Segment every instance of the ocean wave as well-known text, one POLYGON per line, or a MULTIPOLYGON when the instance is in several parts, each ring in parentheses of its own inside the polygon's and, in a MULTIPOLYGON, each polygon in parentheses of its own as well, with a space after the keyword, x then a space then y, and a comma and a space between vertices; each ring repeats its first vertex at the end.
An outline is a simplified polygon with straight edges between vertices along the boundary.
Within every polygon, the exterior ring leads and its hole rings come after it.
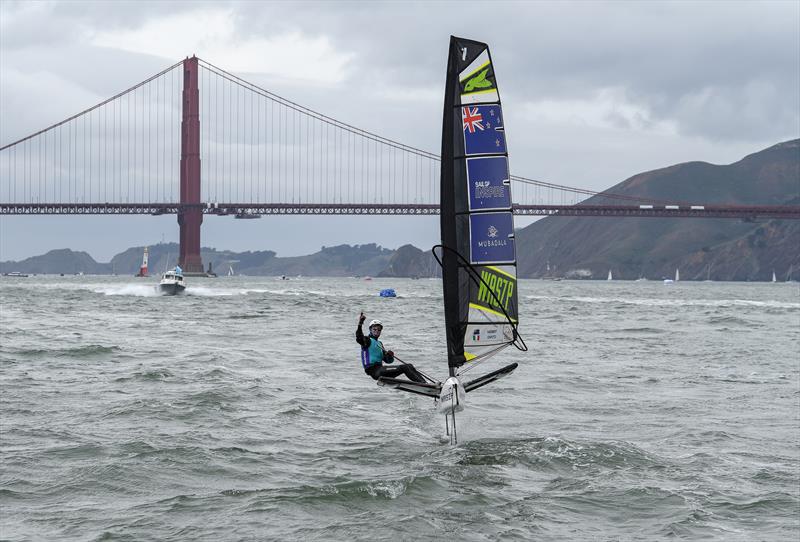
POLYGON ((554 437, 514 439, 483 439, 467 443, 464 448, 464 456, 457 462, 462 465, 508 465, 521 464, 554 471, 571 471, 575 468, 601 467, 606 468, 639 466, 645 468, 661 467, 666 466, 665 461, 644 451, 629 443, 623 442, 599 442, 581 443, 573 442, 554 437))
POLYGON ((649 298, 612 298, 590 297, 566 297, 526 295, 523 297, 528 300, 545 301, 559 304, 568 303, 601 304, 607 305, 613 303, 623 306, 629 305, 640 306, 669 307, 683 307, 687 306, 717 308, 746 307, 758 307, 800 310, 800 303, 773 301, 763 301, 736 299, 679 299, 649 298))
POLYGON ((707 321, 707 323, 716 325, 725 324, 731 324, 739 326, 756 327, 761 327, 760 325, 752 321, 737 317, 731 316, 710 316, 707 321))
POLYGON ((120 351, 120 347, 112 346, 97 345, 93 344, 68 348, 59 348, 47 349, 43 348, 12 350, 8 353, 27 358, 49 357, 64 358, 74 358, 81 359, 89 357, 105 356, 114 354, 120 351))
POLYGON ((198 286, 187 285, 184 294, 189 296, 208 297, 227 297, 239 295, 246 295, 241 290, 235 289, 221 289, 198 286))
POLYGON ((408 476, 394 479, 360 480, 353 480, 316 486, 306 485, 285 488, 267 489, 229 489, 221 491, 221 496, 253 498, 252 506, 262 506, 266 501, 305 503, 322 502, 332 504, 336 502, 350 506, 356 501, 363 499, 383 501, 392 501, 406 494, 414 486, 430 485, 430 477, 408 476))
POLYGON ((175 375, 167 368, 158 368, 145 371, 139 371, 135 372, 130 375, 116 378, 113 382, 123 382, 135 380, 150 381, 157 381, 169 379, 175 375))
POLYGON ((121 296, 144 297, 157 297, 161 295, 156 284, 134 284, 112 285, 108 285, 92 288, 92 292, 110 296, 121 296))

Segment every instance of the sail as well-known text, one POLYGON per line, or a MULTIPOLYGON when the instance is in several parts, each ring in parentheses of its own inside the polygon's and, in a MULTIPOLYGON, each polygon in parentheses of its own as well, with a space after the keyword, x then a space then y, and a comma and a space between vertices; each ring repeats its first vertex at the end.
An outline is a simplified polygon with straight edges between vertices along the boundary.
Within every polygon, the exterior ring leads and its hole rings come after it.
POLYGON ((511 344, 517 338, 517 281, 514 227, 508 159, 502 111, 495 74, 488 46, 484 43, 451 36, 448 62, 443 121, 441 181, 441 223, 443 288, 450 374, 463 364, 484 358, 511 344))

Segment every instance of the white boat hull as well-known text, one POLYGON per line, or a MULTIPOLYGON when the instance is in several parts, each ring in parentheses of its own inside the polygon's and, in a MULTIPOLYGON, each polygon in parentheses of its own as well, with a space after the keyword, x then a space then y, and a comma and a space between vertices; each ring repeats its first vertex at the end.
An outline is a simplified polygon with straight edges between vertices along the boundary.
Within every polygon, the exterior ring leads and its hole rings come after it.
POLYGON ((463 411, 465 406, 466 394, 464 387, 456 376, 450 376, 443 384, 439 395, 438 408, 438 412, 442 414, 449 415, 454 413, 463 411))
POLYGON ((164 295, 177 295, 182 294, 185 290, 185 285, 175 283, 169 284, 165 284, 163 283, 159 285, 160 292, 164 295))

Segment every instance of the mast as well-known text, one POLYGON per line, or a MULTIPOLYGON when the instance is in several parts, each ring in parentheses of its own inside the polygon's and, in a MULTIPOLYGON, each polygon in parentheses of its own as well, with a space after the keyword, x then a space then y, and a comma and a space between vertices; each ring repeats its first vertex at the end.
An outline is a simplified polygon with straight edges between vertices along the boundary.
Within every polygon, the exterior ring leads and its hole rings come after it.
MULTIPOLYGON (((455 89, 458 85, 458 54, 456 38, 451 35, 447 67, 442 132, 440 204, 440 218, 441 244, 446 247, 456 247, 457 241, 455 226, 454 153, 456 98, 455 89)), ((456 368, 464 363, 463 339, 459 340, 458 271, 457 256, 448 250, 444 250, 442 256, 442 277, 445 321, 448 351, 448 361, 449 375, 454 377, 456 368)))

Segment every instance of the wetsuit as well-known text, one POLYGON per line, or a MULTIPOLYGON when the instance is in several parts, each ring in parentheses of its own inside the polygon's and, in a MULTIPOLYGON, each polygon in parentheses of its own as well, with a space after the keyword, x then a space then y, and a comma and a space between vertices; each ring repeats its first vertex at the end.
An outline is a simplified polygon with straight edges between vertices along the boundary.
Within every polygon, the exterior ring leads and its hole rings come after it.
POLYGON ((402 374, 412 381, 419 382, 426 382, 425 378, 410 364, 403 364, 397 367, 386 367, 384 363, 390 364, 395 359, 386 352, 381 341, 371 335, 365 337, 359 324, 356 330, 356 340, 362 348, 361 354, 362 364, 366 373, 376 380, 381 376, 395 378, 402 374))

